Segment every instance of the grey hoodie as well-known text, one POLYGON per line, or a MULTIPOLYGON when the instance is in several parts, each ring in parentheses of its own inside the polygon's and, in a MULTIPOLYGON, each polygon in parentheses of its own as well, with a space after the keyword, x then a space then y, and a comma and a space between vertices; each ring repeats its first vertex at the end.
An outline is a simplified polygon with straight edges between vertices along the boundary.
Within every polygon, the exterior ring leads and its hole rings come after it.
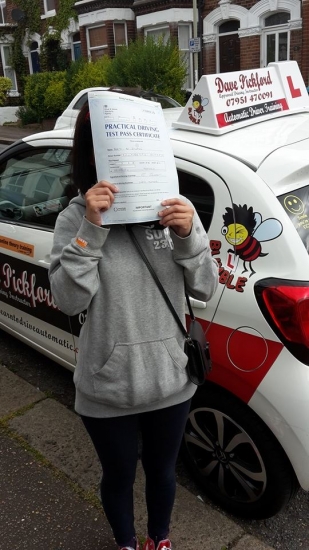
MULTIPOLYGON (((184 352, 184 338, 161 294, 131 240, 125 226, 115 224, 109 228, 93 225, 85 217, 85 200, 80 196, 73 199, 65 210, 58 216, 55 229, 49 276, 53 295, 58 307, 70 317, 87 309, 87 319, 80 332, 78 358, 74 376, 76 391, 75 409, 80 414, 93 417, 112 417, 154 410, 180 403, 192 397, 196 388, 188 379, 186 371, 187 358, 184 352)), ((215 292, 218 282, 218 267, 210 252, 208 238, 196 212, 191 233, 187 238, 180 238, 171 230, 170 234, 174 245, 173 251, 168 244, 163 231, 135 224, 133 231, 161 281, 181 319, 185 322, 184 282, 191 296, 204 301, 209 300, 215 292)))

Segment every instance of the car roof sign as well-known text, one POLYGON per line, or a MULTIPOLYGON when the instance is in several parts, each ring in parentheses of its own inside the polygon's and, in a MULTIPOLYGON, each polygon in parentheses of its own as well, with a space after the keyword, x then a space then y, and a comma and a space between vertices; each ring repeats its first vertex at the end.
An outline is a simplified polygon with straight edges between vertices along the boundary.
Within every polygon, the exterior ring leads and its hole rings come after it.
POLYGON ((243 126, 247 126, 261 121, 302 111, 309 110, 309 96, 296 60, 287 62, 270 63, 267 67, 263 68, 202 76, 177 121, 172 124, 175 128, 189 129, 200 132, 219 135, 236 129, 243 126))

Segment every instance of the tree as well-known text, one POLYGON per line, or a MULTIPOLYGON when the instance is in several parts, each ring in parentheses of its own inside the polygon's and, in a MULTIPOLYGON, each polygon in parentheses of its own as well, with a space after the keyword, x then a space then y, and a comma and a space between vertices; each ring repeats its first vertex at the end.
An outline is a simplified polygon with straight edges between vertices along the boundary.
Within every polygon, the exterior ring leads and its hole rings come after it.
POLYGON ((60 40, 57 35, 51 33, 44 36, 41 47, 40 56, 40 62, 41 70, 46 71, 62 71, 68 68, 69 64, 68 56, 66 51, 61 48, 60 40))
POLYGON ((107 74, 106 74, 108 85, 129 86, 140 86, 146 91, 151 90, 155 92, 170 96, 182 103, 184 99, 182 88, 187 77, 187 66, 184 57, 179 51, 176 41, 170 40, 166 43, 164 43, 163 37, 156 40, 150 36, 145 39, 140 38, 130 43, 128 47, 121 47, 107 69, 107 74))

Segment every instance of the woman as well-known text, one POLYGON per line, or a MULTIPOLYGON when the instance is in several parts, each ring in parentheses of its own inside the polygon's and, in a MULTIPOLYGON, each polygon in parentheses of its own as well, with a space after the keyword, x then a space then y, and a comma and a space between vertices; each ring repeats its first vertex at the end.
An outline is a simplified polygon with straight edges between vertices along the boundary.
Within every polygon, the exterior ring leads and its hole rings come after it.
MULTIPOLYGON (((104 226, 104 214, 113 204, 118 188, 105 180, 97 183, 89 112, 87 104, 79 114, 76 125, 73 148, 73 179, 79 194, 58 217, 55 229, 50 271, 51 289, 56 302, 62 311, 71 316, 87 310, 87 319, 81 330, 78 358, 74 378, 76 389, 75 409, 80 416, 92 440, 102 465, 103 473, 101 488, 102 505, 120 550, 140 550, 134 527, 133 491, 138 455, 138 434, 142 436, 142 463, 146 477, 146 497, 148 516, 148 535, 142 550, 170 550, 169 527, 175 495, 175 465, 190 405, 190 400, 196 389, 187 376, 183 336, 157 287, 132 242, 125 225, 104 226)), ((182 197, 162 201, 159 214, 160 224, 135 224, 132 230, 155 269, 179 316, 185 321, 185 306, 184 289, 199 300, 208 301, 214 293, 218 283, 217 265, 212 258, 206 233, 191 203, 182 197), (166 239, 164 228, 170 230, 170 239, 166 239)))

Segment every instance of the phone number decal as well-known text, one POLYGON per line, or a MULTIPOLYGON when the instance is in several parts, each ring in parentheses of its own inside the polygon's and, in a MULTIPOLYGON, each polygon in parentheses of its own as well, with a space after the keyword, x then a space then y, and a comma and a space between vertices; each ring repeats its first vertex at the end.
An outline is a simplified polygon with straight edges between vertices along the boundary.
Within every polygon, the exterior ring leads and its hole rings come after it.
POLYGON ((263 100, 270 99, 274 96, 273 95, 271 91, 267 91, 269 92, 265 92, 252 94, 249 97, 246 95, 230 98, 226 100, 226 106, 228 107, 232 107, 234 106, 247 104, 248 102, 252 102, 251 103, 263 100))

